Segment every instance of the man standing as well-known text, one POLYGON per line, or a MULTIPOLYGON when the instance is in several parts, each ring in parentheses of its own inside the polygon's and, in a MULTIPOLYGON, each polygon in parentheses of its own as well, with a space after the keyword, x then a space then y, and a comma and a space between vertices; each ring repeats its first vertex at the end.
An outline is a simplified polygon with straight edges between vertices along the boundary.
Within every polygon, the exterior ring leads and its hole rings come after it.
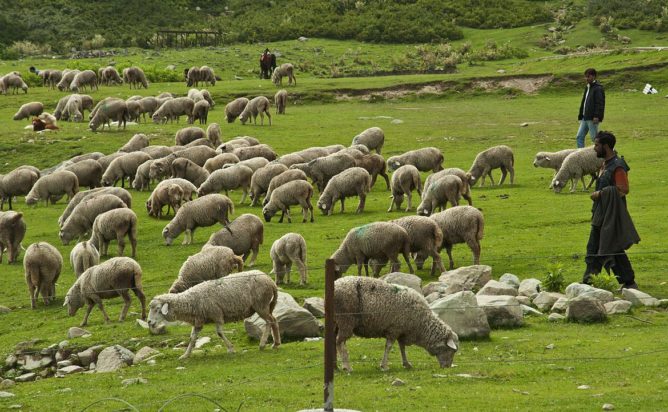
POLYGON ((629 192, 628 174, 629 168, 623 158, 618 157, 614 149, 617 140, 612 132, 600 131, 593 142, 597 157, 605 159, 597 177, 596 190, 590 195, 593 201, 591 230, 587 248, 587 254, 585 258, 586 268, 583 279, 583 283, 589 283, 591 275, 599 273, 603 267, 607 271, 612 270, 623 288, 638 288, 634 276, 634 272, 625 250, 633 244, 638 243, 640 239, 626 208, 626 196, 629 192))
POLYGON ((592 68, 588 68, 584 73, 587 84, 581 102, 578 117, 580 124, 576 137, 577 147, 583 149, 585 136, 589 132, 592 142, 597 135, 599 124, 603 121, 605 106, 605 96, 603 86, 596 80, 597 74, 596 70, 592 68))

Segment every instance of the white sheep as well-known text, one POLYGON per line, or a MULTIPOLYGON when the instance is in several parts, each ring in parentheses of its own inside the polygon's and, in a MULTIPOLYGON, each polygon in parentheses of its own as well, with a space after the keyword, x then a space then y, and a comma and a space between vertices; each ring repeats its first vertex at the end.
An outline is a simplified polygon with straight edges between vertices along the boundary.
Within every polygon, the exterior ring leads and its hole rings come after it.
MULTIPOLYGON (((480 261, 481 246, 479 242, 483 239, 484 233, 484 218, 481 212, 473 206, 456 206, 441 212, 433 214, 429 217, 438 224, 443 234, 443 243, 440 248, 445 248, 449 257, 449 270, 454 269, 454 263, 451 252, 454 244, 465 243, 469 246, 473 254, 473 264, 477 265, 480 261)), ((419 258, 424 260, 425 256, 418 253, 419 258)))
POLYGON ((271 179, 265 197, 263 201, 263 206, 268 203, 272 192, 277 188, 288 182, 292 181, 299 180, 307 181, 307 177, 305 173, 301 170, 295 169, 290 169, 286 171, 271 179))
POLYGON ((284 164, 287 168, 288 167, 292 166, 293 164, 304 163, 306 162, 306 159, 305 159, 300 155, 296 153, 289 153, 280 156, 276 159, 275 160, 276 163, 284 164))
POLYGON ((144 133, 139 133, 134 135, 129 141, 118 150, 120 152, 124 152, 128 153, 131 152, 140 151, 145 148, 149 146, 150 142, 148 137, 144 133))
POLYGON ((19 167, 0 177, 0 210, 3 209, 5 200, 9 201, 8 204, 10 211, 12 208, 12 198, 15 196, 24 196, 28 194, 40 177, 40 173, 37 171, 30 168, 23 167, 19 167))
POLYGON ((312 160, 307 163, 295 164, 289 167, 292 169, 298 169, 304 171, 307 176, 311 178, 313 182, 317 187, 319 192, 323 192, 324 188, 331 178, 341 172, 357 165, 355 159, 351 156, 347 154, 340 154, 337 153, 312 160))
POLYGON ((270 111, 270 103, 269 99, 264 96, 258 96, 249 101, 239 116, 239 119, 242 124, 245 124, 252 116, 254 124, 256 125, 256 119, 259 113, 261 120, 261 125, 263 125, 264 119, 264 115, 266 114, 268 118, 270 127, 272 122, 270 111))
POLYGON ((100 263, 100 255, 97 248, 89 241, 83 241, 78 243, 77 243, 70 253, 70 262, 76 278, 79 278, 87 269, 100 263))
POLYGON ((443 211, 449 201, 452 207, 458 206, 463 184, 462 180, 457 175, 445 175, 432 181, 427 189, 422 193, 422 201, 417 210, 418 215, 428 216, 438 208, 443 211))
POLYGON ((407 212, 411 210, 412 206, 412 191, 417 190, 418 194, 422 195, 419 170, 414 166, 409 164, 401 166, 393 173, 391 181, 391 204, 387 211, 392 212, 395 206, 399 210, 403 201, 404 195, 406 195, 408 199, 408 203, 405 211, 407 212))
POLYGON ((251 146, 235 148, 232 152, 234 154, 240 159, 240 161, 251 159, 257 157, 263 157, 270 161, 275 160, 278 156, 271 146, 264 144, 260 144, 251 146))
POLYGON ((91 89, 95 88, 98 91, 98 80, 97 75, 94 71, 90 70, 83 70, 75 76, 70 84, 70 90, 78 94, 80 87, 85 89, 88 85, 91 89))
POLYGON ((36 300, 40 293, 47 306, 55 297, 55 286, 61 272, 63 261, 61 254, 55 247, 46 242, 38 242, 30 245, 26 250, 24 260, 25 279, 27 284, 30 296, 32 309, 36 309, 36 300))
POLYGON ((212 193, 216 193, 224 190, 227 196, 229 190, 241 188, 242 192, 242 196, 240 204, 243 204, 247 197, 253 172, 252 169, 244 165, 235 164, 231 167, 217 170, 210 174, 204 183, 202 183, 198 189, 198 196, 201 196, 212 193))
POLYGON ((274 267, 270 273, 274 273, 276 277, 276 283, 280 284, 284 283, 284 276, 287 283, 290 284, 290 274, 293 262, 297 267, 300 274, 300 285, 305 285, 307 282, 307 252, 306 243, 303 237, 297 233, 287 233, 273 243, 269 253, 274 267))
POLYGON ((216 152, 219 153, 231 152, 235 149, 239 147, 245 147, 252 146, 260 144, 259 140, 253 137, 249 136, 237 136, 224 143, 220 144, 216 149, 216 152))
POLYGON ((125 178, 128 178, 130 186, 140 165, 151 158, 148 154, 140 151, 125 153, 121 156, 113 160, 106 169, 102 177, 102 184, 105 186, 115 186, 119 179, 121 182, 121 187, 124 187, 125 178))
POLYGON ((22 105, 13 117, 13 120, 18 120, 29 119, 33 116, 39 116, 44 110, 44 105, 40 102, 31 102, 22 105))
MULTIPOLYGON (((443 241, 443 232, 435 221, 424 216, 407 216, 390 221, 400 226, 406 230, 409 236, 411 253, 420 256, 430 256, 433 260, 431 271, 431 276, 436 275, 437 271, 441 272, 445 271, 439 252, 443 241)), ((415 262, 418 269, 422 269, 424 263, 424 259, 417 259, 416 257, 415 262)))
POLYGON ((387 166, 385 160, 381 155, 376 153, 377 154, 371 154, 365 155, 360 159, 356 159, 357 166, 366 169, 372 177, 371 184, 372 188, 374 186, 378 175, 382 176, 386 182, 387 190, 390 190, 390 182, 389 177, 387 174, 387 166))
MULTIPOLYGON (((269 160, 263 157, 254 157, 249 159, 239 161, 236 165, 249 167, 254 172, 266 166, 270 163, 269 160)), ((234 164, 228 164, 223 166, 223 169, 235 166, 234 164)))
POLYGON ((202 282, 209 280, 217 279, 228 275, 236 269, 239 272, 243 270, 243 262, 242 257, 235 255, 231 248, 223 246, 207 246, 198 253, 189 257, 182 265, 177 278, 169 289, 169 293, 180 293, 202 282))
POLYGON ((203 183, 204 183, 209 176, 209 172, 205 169, 199 166, 190 160, 183 158, 177 158, 171 163, 172 178, 182 178, 189 181, 198 187, 203 183))
POLYGON ((352 143, 354 145, 360 144, 366 146, 370 150, 376 150, 377 154, 381 154, 381 151, 384 144, 384 133, 382 129, 378 127, 372 127, 365 130, 353 138, 352 143))
POLYGON ((18 94, 18 89, 20 89, 27 93, 28 87, 21 77, 15 74, 9 74, 2 77, 2 84, 0 88, 7 92, 11 87, 12 91, 12 94, 18 94))
POLYGON ((570 148, 572 149, 566 149, 555 152, 543 152, 543 151, 536 153, 533 163, 534 167, 550 168, 555 170, 555 173, 560 169, 563 162, 568 155, 574 152, 579 149, 570 148))
POLYGON ((79 122, 83 121, 84 117, 82 110, 83 104, 80 95, 76 94, 72 94, 67 101, 63 110, 62 117, 64 119, 75 122, 79 122))
POLYGON ((227 122, 230 123, 234 122, 237 117, 243 112, 246 106, 250 100, 244 97, 240 97, 230 102, 226 105, 224 110, 227 122))
POLYGON ((218 153, 213 149, 207 146, 197 146, 193 147, 185 148, 179 150, 175 150, 174 154, 178 157, 186 158, 192 161, 198 165, 203 167, 206 161, 210 158, 215 157, 218 153))
POLYGON ((167 156, 174 153, 170 146, 158 145, 150 145, 139 150, 146 153, 153 159, 159 159, 167 156))
POLYGON ((162 231, 162 235, 167 245, 171 245, 174 239, 180 235, 180 233, 185 232, 183 244, 191 244, 193 240, 193 235, 196 228, 201 227, 207 227, 218 223, 225 225, 229 224, 229 214, 234 213, 234 207, 232 201, 226 196, 219 194, 210 194, 198 198, 190 202, 184 204, 162 231))
POLYGON ((296 78, 294 74, 294 68, 293 64, 289 63, 284 63, 279 66, 275 68, 272 74, 272 82, 277 86, 282 85, 282 77, 288 77, 288 85, 294 84, 296 87, 296 78))
POLYGON ((100 82, 108 86, 115 84, 122 84, 123 82, 117 70, 112 66, 108 66, 101 69, 99 79, 100 77, 100 82))
POLYGON ((89 127, 92 131, 96 131, 101 125, 103 130, 105 124, 111 126, 109 122, 114 121, 119 122, 117 127, 119 130, 122 123, 125 130, 128 113, 126 102, 120 99, 110 99, 101 105, 92 117, 89 123, 89 127))
POLYGON ((317 202, 317 206, 325 215, 331 215, 336 202, 340 200, 341 204, 341 213, 344 213, 344 203, 346 197, 355 196, 359 196, 359 202, 356 213, 362 213, 365 205, 366 196, 371 189, 372 176, 363 168, 359 167, 353 167, 343 171, 330 179, 317 202))
POLYGON ((91 159, 86 159, 63 168, 62 170, 70 171, 76 175, 80 187, 88 186, 90 188, 96 188, 101 186, 102 172, 102 167, 97 160, 91 159))
POLYGON ((200 124, 207 124, 208 120, 208 115, 210 108, 210 104, 205 100, 200 100, 195 103, 193 108, 192 115, 190 122, 193 123, 198 119, 200 124))
POLYGON ((170 178, 161 181, 156 187, 156 189, 163 186, 168 186, 172 184, 176 184, 176 185, 180 186, 183 191, 183 201, 189 201, 193 199, 193 194, 196 193, 197 189, 191 182, 185 179, 181 178, 170 178))
POLYGON ((462 182, 460 196, 466 199, 469 205, 472 205, 472 200, 469 181, 468 180, 467 173, 463 170, 459 168, 447 168, 432 174, 428 176, 425 180, 423 191, 424 193, 428 190, 431 183, 436 180, 446 175, 454 175, 460 178, 462 182))
POLYGON ((282 164, 278 163, 276 164, 269 164, 255 171, 252 175, 250 185, 250 194, 252 201, 250 206, 256 206, 259 202, 260 196, 266 194, 271 180, 276 176, 288 170, 288 168, 282 164))
POLYGON ((500 168, 502 175, 498 185, 502 185, 508 173, 510 174, 510 184, 514 184, 514 155, 511 148, 505 145, 501 145, 492 147, 481 152, 475 158, 471 167, 467 173, 469 183, 472 187, 481 176, 480 186, 484 185, 486 176, 489 176, 492 186, 494 182, 491 172, 493 169, 500 168))
POLYGON ((150 167, 153 161, 155 160, 151 159, 146 161, 139 166, 135 175, 135 178, 132 182, 132 188, 138 191, 150 190, 150 185, 151 181, 149 173, 150 173, 150 167))
POLYGON ((224 165, 228 164, 232 164, 239 163, 239 158, 235 155, 231 153, 223 153, 215 156, 215 157, 207 159, 203 167, 210 173, 214 172, 216 170, 222 169, 224 165))
POLYGON ((95 196, 106 194, 110 194, 115 196, 122 200, 129 208, 132 206, 132 196, 128 191, 122 188, 112 187, 105 187, 101 188, 97 188, 79 192, 72 198, 58 220, 59 227, 61 227, 71 214, 75 207, 81 203, 82 201, 95 196))
POLYGON ((48 206, 49 198, 59 196, 66 194, 68 202, 78 191, 79 187, 77 175, 69 171, 61 170, 63 171, 57 171, 49 175, 41 177, 37 180, 31 190, 26 196, 26 204, 31 205, 35 204, 42 198, 48 206))
POLYGON ((181 129, 176 132, 175 137, 175 145, 179 145, 183 146, 189 143, 198 139, 206 137, 206 132, 199 127, 187 127, 181 129))
POLYGON ((71 83, 74 78, 80 71, 75 69, 73 70, 65 69, 63 73, 61 80, 58 82, 57 86, 58 90, 63 91, 65 91, 69 89, 71 83))
POLYGON ((261 220, 256 216, 252 214, 243 214, 231 222, 224 228, 213 233, 205 245, 220 246, 226 246, 232 249, 236 255, 242 256, 243 262, 252 254, 248 267, 254 266, 259 250, 259 246, 263 243, 264 237, 264 226, 261 220))
POLYGON ((99 250, 101 256, 108 256, 108 247, 111 240, 117 240, 118 246, 118 256, 123 256, 125 245, 125 236, 127 236, 132 248, 132 258, 136 258, 137 234, 137 216, 130 208, 115 209, 102 213, 96 217, 93 224, 89 243, 99 250))
MULTIPOLYGON (((206 133, 206 137, 210 140, 214 147, 218 147, 221 143, 222 139, 222 132, 221 128, 219 124, 214 122, 210 124, 207 128, 206 133)), ((210 106, 213 107, 213 105, 210 106)))
POLYGON ((149 85, 144 72, 141 68, 134 66, 126 68, 122 71, 123 75, 123 81, 130 85, 130 89, 135 88, 139 89, 139 88, 143 87, 147 89, 149 85))
POLYGON ((310 211, 310 223, 314 222, 314 218, 313 207, 311 203, 311 198, 313 194, 313 189, 310 183, 303 180, 296 180, 285 183, 273 191, 269 200, 263 208, 262 213, 266 221, 270 222, 272 217, 280 210, 282 213, 278 223, 282 223, 287 214, 288 222, 291 223, 291 218, 289 208, 293 205, 299 205, 302 207, 303 223, 307 221, 308 214, 310 211))
POLYGON ((6 249, 8 253, 8 263, 11 264, 16 262, 21 249, 21 244, 26 232, 26 225, 23 219, 23 213, 11 211, 5 212, 0 212, 0 264, 5 250, 6 249))
POLYGON ((146 203, 146 207, 149 215, 154 216, 159 218, 162 217, 162 208, 166 205, 168 206, 166 214, 169 214, 170 208, 173 209, 175 214, 177 213, 184 199, 184 190, 177 184, 172 183, 170 184, 162 184, 162 181, 153 191, 146 203))
POLYGON ((414 165, 421 172, 429 171, 437 172, 443 169, 442 164, 444 159, 443 155, 439 149, 434 147, 428 147, 410 151, 398 156, 393 156, 387 159, 388 168, 393 171, 406 164, 414 165))
POLYGON ((582 180, 583 190, 587 190, 593 182, 593 178, 588 187, 585 186, 584 176, 597 173, 605 160, 598 157, 592 146, 577 150, 566 157, 553 179, 550 186, 556 194, 560 192, 569 180, 571 181, 570 193, 575 192, 578 180, 582 180))
POLYGON ((194 107, 194 101, 187 97, 180 97, 176 98, 173 98, 165 102, 153 113, 152 118, 153 122, 157 124, 161 123, 165 124, 168 119, 171 123, 175 118, 178 124, 179 116, 186 115, 188 119, 187 122, 192 124, 192 115, 194 107))
POLYGON ((285 89, 280 89, 282 90, 277 91, 275 95, 274 96, 274 100, 276 108, 276 114, 285 114, 285 109, 287 105, 288 93, 285 89))
POLYGON ((103 194, 95 196, 91 196, 84 200, 75 207, 70 215, 64 222, 58 235, 65 246, 72 240, 85 235, 89 233, 93 225, 95 218, 100 214, 113 209, 120 208, 126 208, 127 206, 121 199, 114 195, 108 194, 103 194))

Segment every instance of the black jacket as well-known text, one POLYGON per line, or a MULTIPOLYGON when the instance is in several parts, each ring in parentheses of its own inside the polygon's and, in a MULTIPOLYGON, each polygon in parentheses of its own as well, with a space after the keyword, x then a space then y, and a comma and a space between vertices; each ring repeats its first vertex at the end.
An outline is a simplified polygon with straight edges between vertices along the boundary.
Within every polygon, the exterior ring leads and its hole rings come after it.
POLYGON ((605 96, 603 86, 598 81, 594 81, 590 86, 589 96, 587 96, 587 88, 585 88, 579 110, 578 115, 578 120, 591 120, 595 117, 598 118, 599 122, 602 122, 604 117, 605 103, 605 96), (584 115, 583 114, 583 107, 585 108, 584 115), (585 103, 585 95, 587 98, 585 103))

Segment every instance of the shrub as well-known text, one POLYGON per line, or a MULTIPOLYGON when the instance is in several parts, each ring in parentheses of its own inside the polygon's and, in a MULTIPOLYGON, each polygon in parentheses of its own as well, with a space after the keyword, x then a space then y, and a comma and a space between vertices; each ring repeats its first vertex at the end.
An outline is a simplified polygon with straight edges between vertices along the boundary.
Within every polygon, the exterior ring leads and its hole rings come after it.
POLYGON ((619 288, 619 283, 617 279, 613 274, 603 273, 598 274, 594 275, 590 278, 591 285, 597 288, 607 290, 612 292, 616 292, 619 288))
POLYGON ((48 45, 41 45, 35 44, 29 41, 17 41, 12 44, 8 49, 9 52, 15 54, 19 56, 33 56, 46 54, 51 53, 51 47, 48 45))
POLYGON ((545 277, 542 282, 542 286, 546 291, 551 292, 561 292, 565 285, 565 280, 563 272, 563 266, 560 262, 552 265, 547 268, 547 273, 545 277))

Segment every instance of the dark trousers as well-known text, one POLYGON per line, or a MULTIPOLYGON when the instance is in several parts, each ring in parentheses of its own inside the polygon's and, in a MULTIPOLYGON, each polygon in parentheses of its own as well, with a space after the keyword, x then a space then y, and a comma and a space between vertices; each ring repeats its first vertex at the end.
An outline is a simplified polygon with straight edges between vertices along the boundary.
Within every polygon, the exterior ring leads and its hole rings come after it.
POLYGON ((600 227, 592 225, 589 239, 587 245, 587 253, 585 259, 586 267, 583 279, 583 283, 590 283, 589 279, 591 275, 600 273, 601 269, 605 268, 608 273, 611 269, 620 284, 629 285, 634 283, 634 272, 628 257, 624 251, 620 251, 613 255, 598 255, 600 235, 600 227))

